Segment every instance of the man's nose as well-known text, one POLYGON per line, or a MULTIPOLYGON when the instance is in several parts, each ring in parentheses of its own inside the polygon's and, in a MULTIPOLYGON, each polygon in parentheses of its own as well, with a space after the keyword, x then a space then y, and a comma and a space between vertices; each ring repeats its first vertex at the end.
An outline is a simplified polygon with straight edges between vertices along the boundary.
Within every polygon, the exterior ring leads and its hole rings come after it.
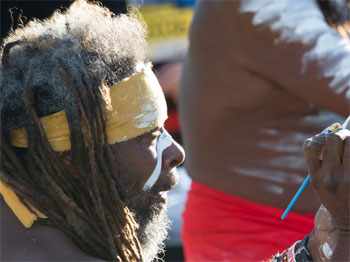
POLYGON ((185 153, 184 150, 181 145, 180 145, 175 141, 172 138, 172 145, 164 150, 163 155, 162 164, 163 162, 163 168, 167 169, 171 169, 175 167, 180 165, 184 161, 185 157, 185 153))

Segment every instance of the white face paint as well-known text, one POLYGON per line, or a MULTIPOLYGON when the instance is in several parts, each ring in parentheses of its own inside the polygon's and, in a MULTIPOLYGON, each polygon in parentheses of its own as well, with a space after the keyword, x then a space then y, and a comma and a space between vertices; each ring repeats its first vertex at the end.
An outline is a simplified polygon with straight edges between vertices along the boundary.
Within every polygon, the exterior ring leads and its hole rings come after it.
MULTIPOLYGON (((148 126, 149 126, 149 124, 155 121, 156 121, 159 116, 159 112, 155 110, 155 107, 150 104, 147 104, 142 106, 142 113, 134 117, 134 120, 138 119, 138 125, 137 123, 136 128, 144 128, 148 126)), ((155 104, 154 100, 156 100, 154 98, 150 97, 147 98, 151 101, 153 100, 154 105, 155 104)))
MULTIPOLYGON (((317 0, 304 0, 300 1, 290 0, 243 0, 240 9, 240 13, 255 13, 252 21, 254 25, 264 24, 268 24, 273 32, 280 32, 280 37, 274 41, 276 44, 284 42, 287 43, 300 42, 306 45, 312 45, 313 48, 306 52, 302 58, 302 64, 301 73, 305 73, 310 63, 318 63, 323 71, 323 77, 327 78, 332 77, 333 79, 328 86, 337 94, 345 92, 347 98, 350 98, 350 83, 349 79, 350 73, 350 40, 341 38, 326 22, 325 18, 316 1, 317 0)), ((346 8, 342 10, 341 6, 346 4, 346 0, 337 0, 339 8, 346 15, 346 8)))
POLYGON ((162 154, 165 149, 171 146, 173 142, 171 137, 168 132, 165 129, 162 134, 158 137, 156 148, 157 154, 157 162, 154 170, 147 181, 146 182, 143 187, 144 192, 145 191, 149 189, 155 184, 158 179, 160 175, 162 164, 162 154))

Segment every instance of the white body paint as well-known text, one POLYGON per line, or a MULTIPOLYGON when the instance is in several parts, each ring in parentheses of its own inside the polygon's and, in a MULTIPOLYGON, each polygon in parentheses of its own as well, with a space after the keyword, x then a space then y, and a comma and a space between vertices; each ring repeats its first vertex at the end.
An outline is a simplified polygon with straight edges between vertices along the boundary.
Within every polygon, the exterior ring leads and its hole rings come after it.
POLYGON ((271 184, 263 184, 262 187, 266 192, 270 192, 276 195, 281 195, 285 192, 284 191, 283 187, 271 184))
POLYGON ((257 143, 257 146, 263 148, 267 149, 271 149, 275 151, 280 152, 298 153, 301 151, 300 147, 305 139, 305 134, 301 133, 294 133, 287 137, 281 138, 278 140, 271 142, 264 141, 257 143))
POLYGON ((282 168, 280 169, 288 168, 292 170, 293 168, 303 166, 305 162, 305 159, 299 155, 293 154, 289 154, 285 155, 281 155, 280 157, 275 157, 271 159, 268 159, 266 160, 269 166, 269 167, 276 168, 282 168))
POLYGON ((160 175, 162 164, 162 154, 164 150, 172 145, 172 139, 168 132, 164 130, 162 134, 159 137, 157 141, 156 149, 157 153, 157 162, 154 170, 147 181, 145 183, 143 187, 144 192, 145 191, 149 189, 155 184, 158 179, 160 175))
POLYGON ((281 171, 263 168, 257 169, 259 168, 244 168, 233 166, 235 167, 231 167, 231 170, 238 174, 239 174, 260 179, 264 179, 264 180, 276 183, 283 183, 298 184, 302 183, 304 177, 296 173, 288 172, 281 171))
POLYGON ((333 253, 332 249, 330 248, 328 243, 326 242, 322 245, 322 249, 323 253, 327 259, 330 259, 333 253))
POLYGON ((305 116, 302 120, 306 125, 308 123, 314 126, 318 125, 321 126, 325 126, 330 123, 336 122, 340 123, 344 122, 345 118, 329 111, 324 110, 322 109, 318 109, 321 111, 317 114, 313 114, 305 116))
MULTIPOLYGON (((254 25, 268 24, 273 32, 280 32, 280 37, 275 40, 275 44, 286 42, 284 43, 300 42, 306 45, 314 46, 302 56, 302 64, 301 73, 304 74, 311 63, 317 62, 323 72, 322 78, 334 78, 328 86, 337 94, 345 92, 347 98, 350 98, 350 40, 341 38, 326 22, 321 10, 315 0, 302 0, 297 1, 293 0, 243 0, 240 8, 240 12, 245 13, 255 13, 252 21, 254 25)), ((339 7, 347 0, 339 0, 339 7)), ((341 10, 346 13, 346 9, 341 10)))

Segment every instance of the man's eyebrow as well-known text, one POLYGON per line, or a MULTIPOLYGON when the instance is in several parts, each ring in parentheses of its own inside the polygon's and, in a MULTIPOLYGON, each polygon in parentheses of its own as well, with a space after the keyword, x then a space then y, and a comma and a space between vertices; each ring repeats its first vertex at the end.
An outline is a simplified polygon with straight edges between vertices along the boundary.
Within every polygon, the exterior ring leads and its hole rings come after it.
POLYGON ((139 141, 143 138, 146 137, 153 135, 153 133, 160 131, 161 133, 165 130, 164 129, 163 127, 155 127, 155 128, 149 131, 148 132, 141 135, 135 138, 139 141))

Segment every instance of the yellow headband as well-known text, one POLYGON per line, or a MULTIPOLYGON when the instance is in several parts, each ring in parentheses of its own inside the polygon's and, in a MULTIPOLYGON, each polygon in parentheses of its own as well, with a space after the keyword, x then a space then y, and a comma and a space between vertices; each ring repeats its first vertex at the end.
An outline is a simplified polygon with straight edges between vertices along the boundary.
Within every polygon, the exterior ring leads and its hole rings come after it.
MULTIPOLYGON (((167 117, 167 107, 164 95, 157 79, 148 65, 141 72, 123 80, 110 88, 111 107, 108 108, 107 115, 107 133, 109 144, 125 141, 145 133, 155 128, 163 125, 167 117)), ((54 114, 41 118, 42 123, 47 137, 52 147, 56 151, 61 151, 70 150, 71 146, 70 139, 70 131, 64 110, 54 114)), ((10 134, 11 145, 17 147, 28 147, 26 129, 23 127, 13 131, 10 134)), ((84 131, 84 125, 82 127, 84 131)))
MULTIPOLYGON (((126 141, 163 125, 167 117, 167 108, 164 95, 157 79, 153 73, 150 66, 145 66, 141 72, 123 80, 110 88, 110 97, 111 105, 108 109, 107 114, 107 122, 106 129, 109 143, 112 144, 118 142, 126 141)), ((70 132, 64 110, 41 119, 47 137, 52 147, 56 151, 61 151, 70 150, 71 146, 70 139, 70 132)), ((32 209, 31 211, 24 205, 10 187, 0 181, 0 192, 3 196, 4 200, 24 226, 28 228, 38 217, 43 218, 47 217, 40 212, 32 205, 28 201, 24 200, 32 209)), ((27 137, 25 128, 21 128, 10 132, 11 145, 17 147, 28 147, 27 137)), ((82 126, 84 132, 84 124, 82 126)))

